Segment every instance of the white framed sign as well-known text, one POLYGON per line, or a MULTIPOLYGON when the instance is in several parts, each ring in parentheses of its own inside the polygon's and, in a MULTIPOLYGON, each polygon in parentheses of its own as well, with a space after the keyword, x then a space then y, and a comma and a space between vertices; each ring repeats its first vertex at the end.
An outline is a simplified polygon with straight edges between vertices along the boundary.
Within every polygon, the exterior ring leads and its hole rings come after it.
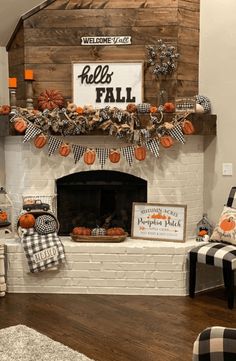
POLYGON ((154 240, 183 242, 185 241, 186 233, 186 216, 187 206, 185 205, 153 204, 155 203, 133 203, 132 213, 132 217, 131 238, 138 238, 154 240))
POLYGON ((73 102, 78 105, 82 106, 90 104, 97 108, 102 108, 106 106, 115 106, 122 109, 126 108, 127 104, 132 103, 142 103, 143 99, 143 62, 80 62, 78 63, 73 63, 73 102))

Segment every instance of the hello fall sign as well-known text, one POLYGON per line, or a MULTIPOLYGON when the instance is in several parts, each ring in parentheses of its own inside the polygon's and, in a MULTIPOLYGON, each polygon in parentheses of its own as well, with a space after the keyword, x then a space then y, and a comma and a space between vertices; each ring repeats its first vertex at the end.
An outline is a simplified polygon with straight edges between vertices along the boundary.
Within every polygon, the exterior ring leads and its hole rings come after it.
POLYGON ((185 241, 186 223, 186 205, 176 205, 145 203, 133 203, 132 214, 132 224, 131 237, 136 238, 149 239, 165 241, 174 241, 183 242, 185 241))
POLYGON ((90 104, 97 108, 102 108, 106 106, 115 106, 122 109, 125 109, 127 104, 132 103, 138 104, 143 101, 143 62, 123 62, 119 63, 113 62, 94 62, 90 63, 73 63, 73 102, 78 105, 85 105, 90 104))

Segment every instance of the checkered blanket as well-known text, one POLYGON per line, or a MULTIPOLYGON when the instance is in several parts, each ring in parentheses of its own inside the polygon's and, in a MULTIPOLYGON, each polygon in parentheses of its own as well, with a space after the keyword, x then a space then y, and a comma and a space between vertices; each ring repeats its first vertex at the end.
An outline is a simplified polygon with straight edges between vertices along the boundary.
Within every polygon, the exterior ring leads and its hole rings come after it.
POLYGON ((228 328, 217 326, 207 328, 200 333, 194 343, 193 350, 193 361, 231 361, 236 360, 236 328, 228 328))
POLYGON ((56 232, 44 235, 39 234, 32 229, 27 229, 22 236, 22 242, 25 254, 27 259, 30 272, 34 273, 42 271, 49 268, 57 266, 65 261, 65 254, 63 245, 60 240, 56 232))

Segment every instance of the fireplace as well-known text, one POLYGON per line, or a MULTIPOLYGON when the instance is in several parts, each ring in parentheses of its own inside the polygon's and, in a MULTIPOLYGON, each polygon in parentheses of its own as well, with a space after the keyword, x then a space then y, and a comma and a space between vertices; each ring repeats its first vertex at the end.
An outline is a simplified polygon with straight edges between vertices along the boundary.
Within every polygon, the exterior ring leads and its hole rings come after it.
POLYGON ((132 202, 147 202, 147 181, 133 175, 122 172, 107 170, 93 170, 91 171, 79 172, 62 177, 56 181, 57 195, 57 201, 58 217, 60 225, 60 235, 69 235, 73 227, 80 226, 94 228, 97 226, 106 228, 113 227, 120 227, 124 228, 126 232, 130 233, 131 227, 132 202))

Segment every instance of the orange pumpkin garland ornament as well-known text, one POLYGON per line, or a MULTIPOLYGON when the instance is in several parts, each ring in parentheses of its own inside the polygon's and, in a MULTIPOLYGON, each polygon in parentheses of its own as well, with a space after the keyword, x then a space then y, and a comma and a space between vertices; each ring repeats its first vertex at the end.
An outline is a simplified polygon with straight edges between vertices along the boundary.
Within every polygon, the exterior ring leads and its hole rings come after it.
POLYGON ((19 133, 21 134, 24 133, 27 128, 27 122, 24 118, 18 117, 14 119, 14 125, 13 125, 15 130, 19 133))
POLYGON ((96 152, 92 149, 87 149, 85 153, 84 154, 84 161, 87 165, 91 165, 95 162, 96 156, 96 152))
POLYGON ((59 148, 59 154, 64 157, 67 157, 71 152, 71 148, 69 144, 67 143, 62 143, 60 147, 59 148))
POLYGON ((140 161, 141 161, 145 160, 146 156, 146 151, 145 147, 141 146, 139 146, 135 148, 134 153, 136 159, 140 161))
POLYGON ((182 124, 182 130, 185 135, 190 135, 194 133, 195 131, 195 129, 191 121, 186 119, 185 119, 182 124))
POLYGON ((168 135, 164 135, 160 137, 160 144, 165 148, 170 148, 174 143, 174 141, 172 137, 168 135))
POLYGON ((109 153, 109 160, 113 163, 118 163, 120 160, 120 153, 119 151, 115 149, 111 149, 109 153))
POLYGON ((40 149, 44 147, 47 142, 47 136, 44 134, 42 133, 40 134, 34 138, 34 143, 35 147, 40 149))

